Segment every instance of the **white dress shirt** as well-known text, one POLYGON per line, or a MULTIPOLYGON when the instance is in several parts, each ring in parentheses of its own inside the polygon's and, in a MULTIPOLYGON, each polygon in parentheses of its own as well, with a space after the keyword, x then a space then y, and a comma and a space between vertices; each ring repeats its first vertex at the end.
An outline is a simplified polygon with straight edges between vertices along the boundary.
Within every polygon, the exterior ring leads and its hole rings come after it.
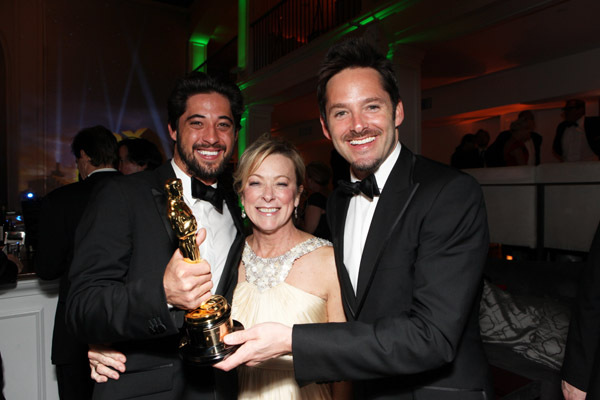
MULTIPOLYGON (((201 258, 205 260, 210 264, 211 268, 213 287, 213 294, 217 287, 223 272, 228 254, 237 232, 231 215, 226 203, 223 204, 223 214, 219 213, 209 202, 193 198, 191 188, 191 178, 180 169, 172 159, 171 164, 177 177, 182 181, 183 193, 183 197, 185 202, 191 210, 197 222, 198 229, 205 228, 207 232, 206 238, 199 248, 201 258)), ((217 184, 211 186, 216 188, 217 184)))
MULTIPOLYGON (((379 200, 379 196, 375 196, 372 201, 362 193, 352 197, 349 204, 344 231, 344 253, 343 255, 344 263, 349 274, 354 291, 356 294, 360 265, 363 251, 373 216, 379 200)), ((386 182, 399 156, 401 149, 399 141, 395 148, 374 174, 381 193, 386 182)), ((351 170, 351 182, 359 181, 351 170)))
POLYGON ((586 135, 584 125, 585 117, 581 117, 577 122, 578 126, 571 126, 565 129, 562 140, 563 157, 565 161, 593 161, 598 159, 590 147, 586 135))

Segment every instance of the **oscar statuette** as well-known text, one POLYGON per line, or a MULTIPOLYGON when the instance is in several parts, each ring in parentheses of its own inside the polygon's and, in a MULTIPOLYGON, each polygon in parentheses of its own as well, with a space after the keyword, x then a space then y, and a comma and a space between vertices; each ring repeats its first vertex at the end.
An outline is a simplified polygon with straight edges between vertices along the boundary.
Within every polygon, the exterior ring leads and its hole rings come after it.
MULTIPOLYGON (((219 295, 212 295, 209 299, 200 305, 197 309, 188 311, 184 318, 184 334, 180 343, 180 354, 185 361, 198 365, 211 365, 223 359, 238 347, 226 345, 223 341, 223 337, 229 333, 243 328, 240 323, 231 319, 231 309, 226 299, 219 295)), ((201 259, 198 247, 196 243, 197 223, 193 214, 183 199, 183 190, 181 180, 175 178, 167 181, 165 185, 167 196, 167 214, 173 230, 179 239, 179 248, 186 262, 193 263, 199 263, 201 259)))

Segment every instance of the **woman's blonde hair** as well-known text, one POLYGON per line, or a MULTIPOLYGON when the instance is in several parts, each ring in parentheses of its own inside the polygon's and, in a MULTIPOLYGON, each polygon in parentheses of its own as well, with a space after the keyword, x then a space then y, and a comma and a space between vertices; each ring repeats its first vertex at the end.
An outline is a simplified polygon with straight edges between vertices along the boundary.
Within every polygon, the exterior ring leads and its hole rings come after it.
POLYGON ((234 174, 234 189, 240 195, 250 175, 255 172, 264 160, 269 156, 275 154, 280 154, 290 159, 293 164, 296 177, 296 184, 298 189, 304 183, 305 175, 305 166, 302 157, 294 146, 286 140, 271 137, 269 133, 265 133, 247 148, 239 159, 238 166, 234 174))

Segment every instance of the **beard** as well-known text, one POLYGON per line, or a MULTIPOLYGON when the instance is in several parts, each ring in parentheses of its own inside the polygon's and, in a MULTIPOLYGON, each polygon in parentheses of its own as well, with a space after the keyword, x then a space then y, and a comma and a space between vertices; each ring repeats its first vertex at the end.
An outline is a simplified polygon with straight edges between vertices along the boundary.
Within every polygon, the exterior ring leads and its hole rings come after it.
MULTIPOLYGON (((204 148, 208 149, 208 146, 198 145, 194 145, 191 152, 185 150, 179 140, 176 143, 177 150, 187 169, 187 173, 196 178, 203 180, 210 180, 217 179, 224 171, 233 154, 233 148, 230 149, 218 163, 205 165, 201 164, 194 156, 193 152, 204 148)), ((214 150, 215 149, 226 151, 226 147, 221 145, 213 145, 209 147, 214 150)))
MULTIPOLYGON (((375 172, 387 157, 391 151, 391 150, 381 158, 376 159, 367 161, 360 162, 354 161, 356 162, 349 163, 353 171, 360 172, 367 174, 367 175, 375 172)), ((382 131, 378 130, 374 130, 368 129, 362 131, 359 133, 352 131, 343 138, 346 142, 346 140, 357 140, 369 136, 381 136, 382 131)))

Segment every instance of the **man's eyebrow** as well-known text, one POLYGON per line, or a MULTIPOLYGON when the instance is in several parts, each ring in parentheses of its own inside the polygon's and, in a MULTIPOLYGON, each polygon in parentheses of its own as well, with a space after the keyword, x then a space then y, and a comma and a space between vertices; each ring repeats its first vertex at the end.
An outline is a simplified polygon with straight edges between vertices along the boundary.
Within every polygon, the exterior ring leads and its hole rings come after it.
MULTIPOLYGON (((206 116, 201 114, 192 114, 186 118, 186 121, 188 121, 195 118, 206 118, 206 116)), ((225 119, 232 123, 234 123, 233 122, 232 118, 226 115, 221 115, 223 116, 219 116, 218 119, 225 119)))
POLYGON ((221 115, 223 116, 219 116, 218 119, 225 119, 229 121, 229 122, 233 124, 233 122, 232 118, 226 115, 221 115))
MULTIPOLYGON (((373 102, 384 102, 385 100, 380 97, 372 97, 361 100, 361 104, 365 104, 373 102)), ((329 106, 329 109, 340 108, 345 108, 349 106, 345 103, 336 103, 329 106)))
POLYGON ((186 122, 187 121, 194 118, 206 118, 206 116, 201 114, 193 114, 189 116, 186 118, 186 122))

